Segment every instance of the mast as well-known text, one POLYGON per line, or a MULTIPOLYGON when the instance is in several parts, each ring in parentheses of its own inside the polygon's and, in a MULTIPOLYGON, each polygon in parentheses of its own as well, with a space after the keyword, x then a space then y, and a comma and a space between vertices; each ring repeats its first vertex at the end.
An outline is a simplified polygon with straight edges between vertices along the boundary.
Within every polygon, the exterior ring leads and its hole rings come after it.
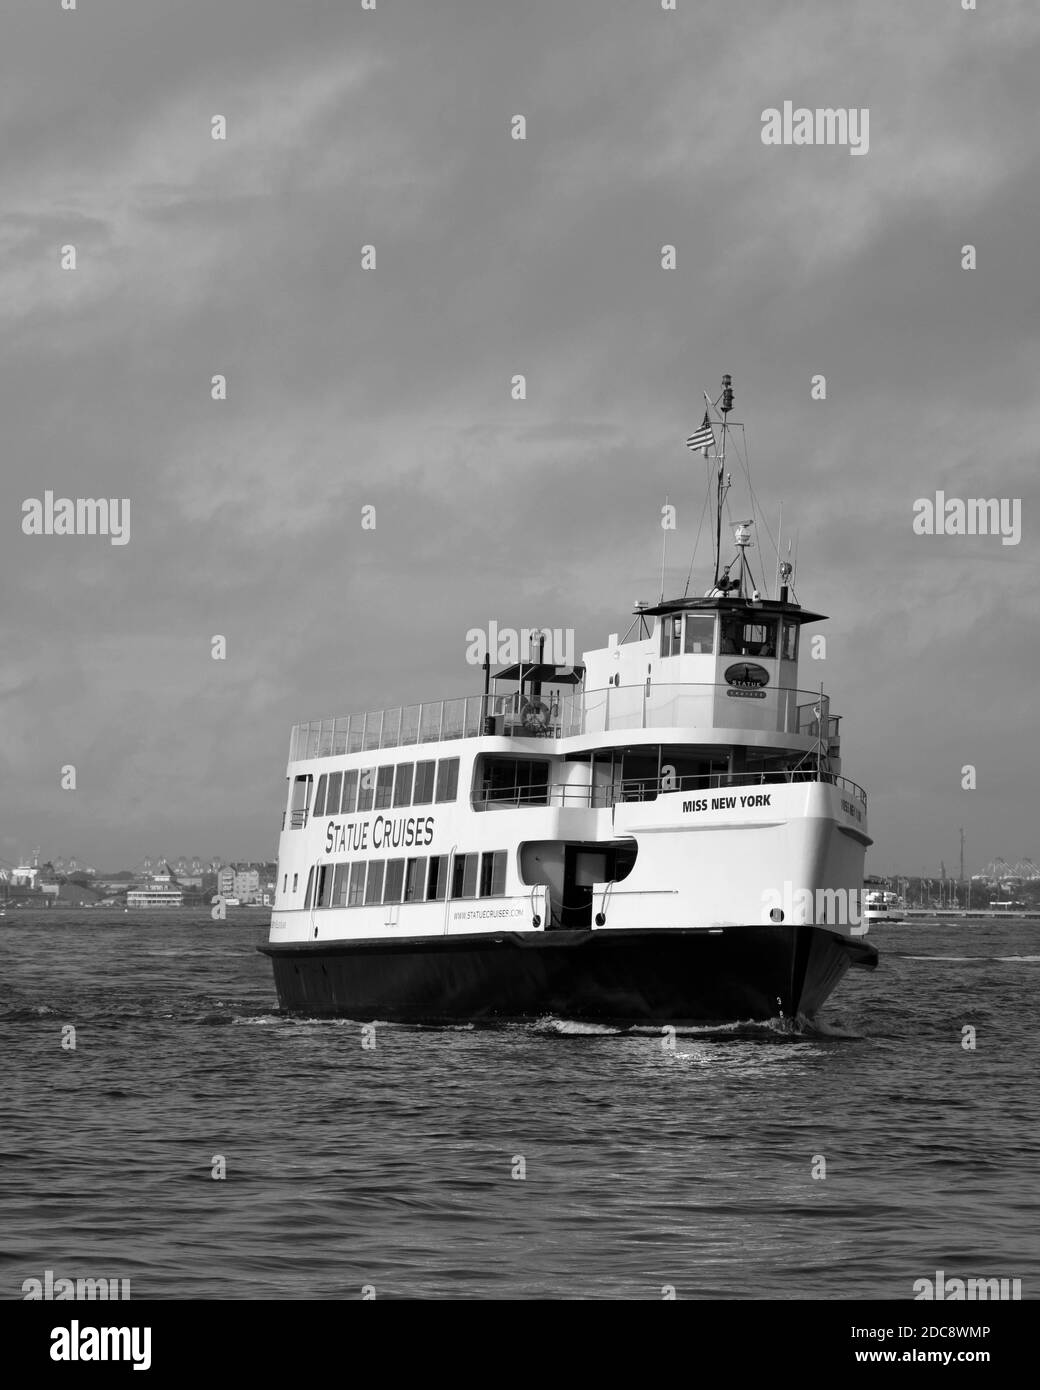
POLYGON ((719 578, 719 568, 721 560, 721 513, 724 496, 724 478, 725 458, 728 428, 728 413, 733 407, 733 393, 730 374, 725 374, 722 379, 722 394, 719 409, 723 416, 722 427, 721 449, 718 458, 717 485, 715 568, 714 588, 718 588, 719 578))

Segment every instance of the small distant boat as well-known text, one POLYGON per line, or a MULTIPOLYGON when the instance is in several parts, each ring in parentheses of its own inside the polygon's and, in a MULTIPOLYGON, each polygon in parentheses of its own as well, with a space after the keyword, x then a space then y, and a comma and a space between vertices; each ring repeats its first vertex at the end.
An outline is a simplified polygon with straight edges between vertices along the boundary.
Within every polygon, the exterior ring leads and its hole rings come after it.
POLYGON ((864 924, 871 925, 882 922, 899 922, 903 920, 904 903, 897 893, 879 889, 869 889, 864 892, 863 905, 864 924))
POLYGON ((149 888, 129 891, 127 895, 127 908, 179 907, 183 905, 183 894, 180 889, 158 888, 149 888))
POLYGON ((223 902, 224 906, 236 907, 241 905, 241 900, 236 897, 224 897, 223 902))

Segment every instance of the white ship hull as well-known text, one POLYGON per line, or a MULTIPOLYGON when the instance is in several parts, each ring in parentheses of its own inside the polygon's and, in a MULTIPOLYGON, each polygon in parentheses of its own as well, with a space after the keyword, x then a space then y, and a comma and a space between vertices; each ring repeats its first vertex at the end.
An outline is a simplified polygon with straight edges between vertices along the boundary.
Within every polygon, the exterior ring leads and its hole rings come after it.
MULTIPOLYGON (((459 797, 455 802, 323 817, 283 829, 279 853, 279 885, 268 946, 282 1007, 310 1014, 425 1021, 527 1018, 556 1012, 567 1017, 627 1022, 685 1022, 765 1018, 815 1012, 851 964, 873 966, 877 954, 864 942, 857 907, 867 835, 865 797, 841 778, 753 781, 653 793, 653 798, 593 807, 592 781, 564 783, 544 793, 557 804, 475 810, 473 778, 483 756, 501 751, 502 739, 477 739, 290 765, 290 777, 425 756, 460 759, 459 797), (336 867, 367 855, 454 862, 460 845, 476 855, 507 847, 504 881, 495 895, 335 906, 336 867), (633 863, 621 881, 589 874, 619 852, 633 863), (309 906, 291 907, 295 878, 297 902, 310 879, 309 906), (318 890, 322 870, 331 887, 323 896, 318 890)), ((544 758, 562 752, 569 741, 523 742, 544 758)))

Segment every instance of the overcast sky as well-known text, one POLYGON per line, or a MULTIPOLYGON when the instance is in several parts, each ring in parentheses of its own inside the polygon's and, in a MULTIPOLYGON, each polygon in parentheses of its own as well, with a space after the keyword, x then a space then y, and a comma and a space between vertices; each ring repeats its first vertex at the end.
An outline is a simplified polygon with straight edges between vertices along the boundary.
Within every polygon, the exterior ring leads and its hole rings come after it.
POLYGON ((0 858, 10 863, 36 847, 109 870, 155 856, 274 857, 293 721, 479 691, 480 673, 464 663, 466 629, 487 624, 574 626, 580 651, 627 627, 633 599, 657 597, 664 495, 679 507, 668 590, 681 592, 704 497, 704 462, 683 447, 724 371, 732 373, 760 502, 799 542, 798 599, 828 616, 826 662, 803 661, 801 685, 825 683, 842 718, 844 771, 869 790, 874 872, 955 870, 961 825, 972 871, 996 855, 1040 857, 1035 801, 1038 731, 1037 442, 1039 438, 1037 7, 960 0, 679 3, 673 14, 652 0, 379 0, 374 14, 351 0, 84 0, 69 14, 54 0, 3 0, 0 58, 0 403, 4 430, 0 517, 0 858), (131 540, 22 535, 22 502, 48 490, 67 497, 130 497, 131 540), (1022 498, 1022 539, 914 535, 913 502, 939 488, 949 496, 1022 498), (784 104, 869 109, 869 148, 764 146, 761 112, 784 104), (213 374, 227 375, 228 401, 210 400, 213 374), (527 375, 527 401, 510 399, 512 374, 527 375), (813 374, 826 373, 827 401, 810 399, 813 374), (227 636, 228 660, 211 660, 212 635, 227 636), (676 245, 677 269, 660 269, 662 244, 676 245), (209 138, 214 114, 227 117, 227 141, 209 138), (960 790, 965 763, 977 766, 978 789, 960 790), (526 116, 527 140, 509 138, 513 115, 526 116), (76 766, 76 791, 59 787, 64 764, 76 766), (376 271, 360 268, 365 243, 377 247, 376 271), (76 245, 76 271, 58 265, 65 244, 76 245), (977 246, 977 269, 961 269, 965 243, 977 246), (362 506, 376 506, 376 530, 361 529, 362 506))

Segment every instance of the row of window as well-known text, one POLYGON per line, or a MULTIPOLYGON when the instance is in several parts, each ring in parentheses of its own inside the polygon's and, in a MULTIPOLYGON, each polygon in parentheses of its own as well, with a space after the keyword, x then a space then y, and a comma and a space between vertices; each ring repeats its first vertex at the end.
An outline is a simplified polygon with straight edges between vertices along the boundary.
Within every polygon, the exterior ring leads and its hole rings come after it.
MULTIPOLYGON (((765 618, 751 620, 740 614, 721 616, 721 653, 726 654, 775 658, 778 650, 778 636, 781 632, 778 618, 765 618)), ((682 654, 715 654, 715 615, 688 613, 663 616, 660 625, 660 655, 664 657, 682 654)), ((792 622, 782 624, 781 654, 783 660, 797 660, 799 626, 792 622)))
POLYGON ((349 862, 313 866, 309 873, 304 906, 308 908, 337 908, 419 901, 442 901, 449 895, 452 899, 504 896, 506 877, 506 850, 477 853, 349 862), (449 857, 451 862, 449 887, 449 857))
POLYGON ((455 758, 403 763, 379 767, 322 774, 318 781, 312 815, 317 817, 359 813, 383 808, 415 806, 454 801, 457 796, 460 759, 455 758))

